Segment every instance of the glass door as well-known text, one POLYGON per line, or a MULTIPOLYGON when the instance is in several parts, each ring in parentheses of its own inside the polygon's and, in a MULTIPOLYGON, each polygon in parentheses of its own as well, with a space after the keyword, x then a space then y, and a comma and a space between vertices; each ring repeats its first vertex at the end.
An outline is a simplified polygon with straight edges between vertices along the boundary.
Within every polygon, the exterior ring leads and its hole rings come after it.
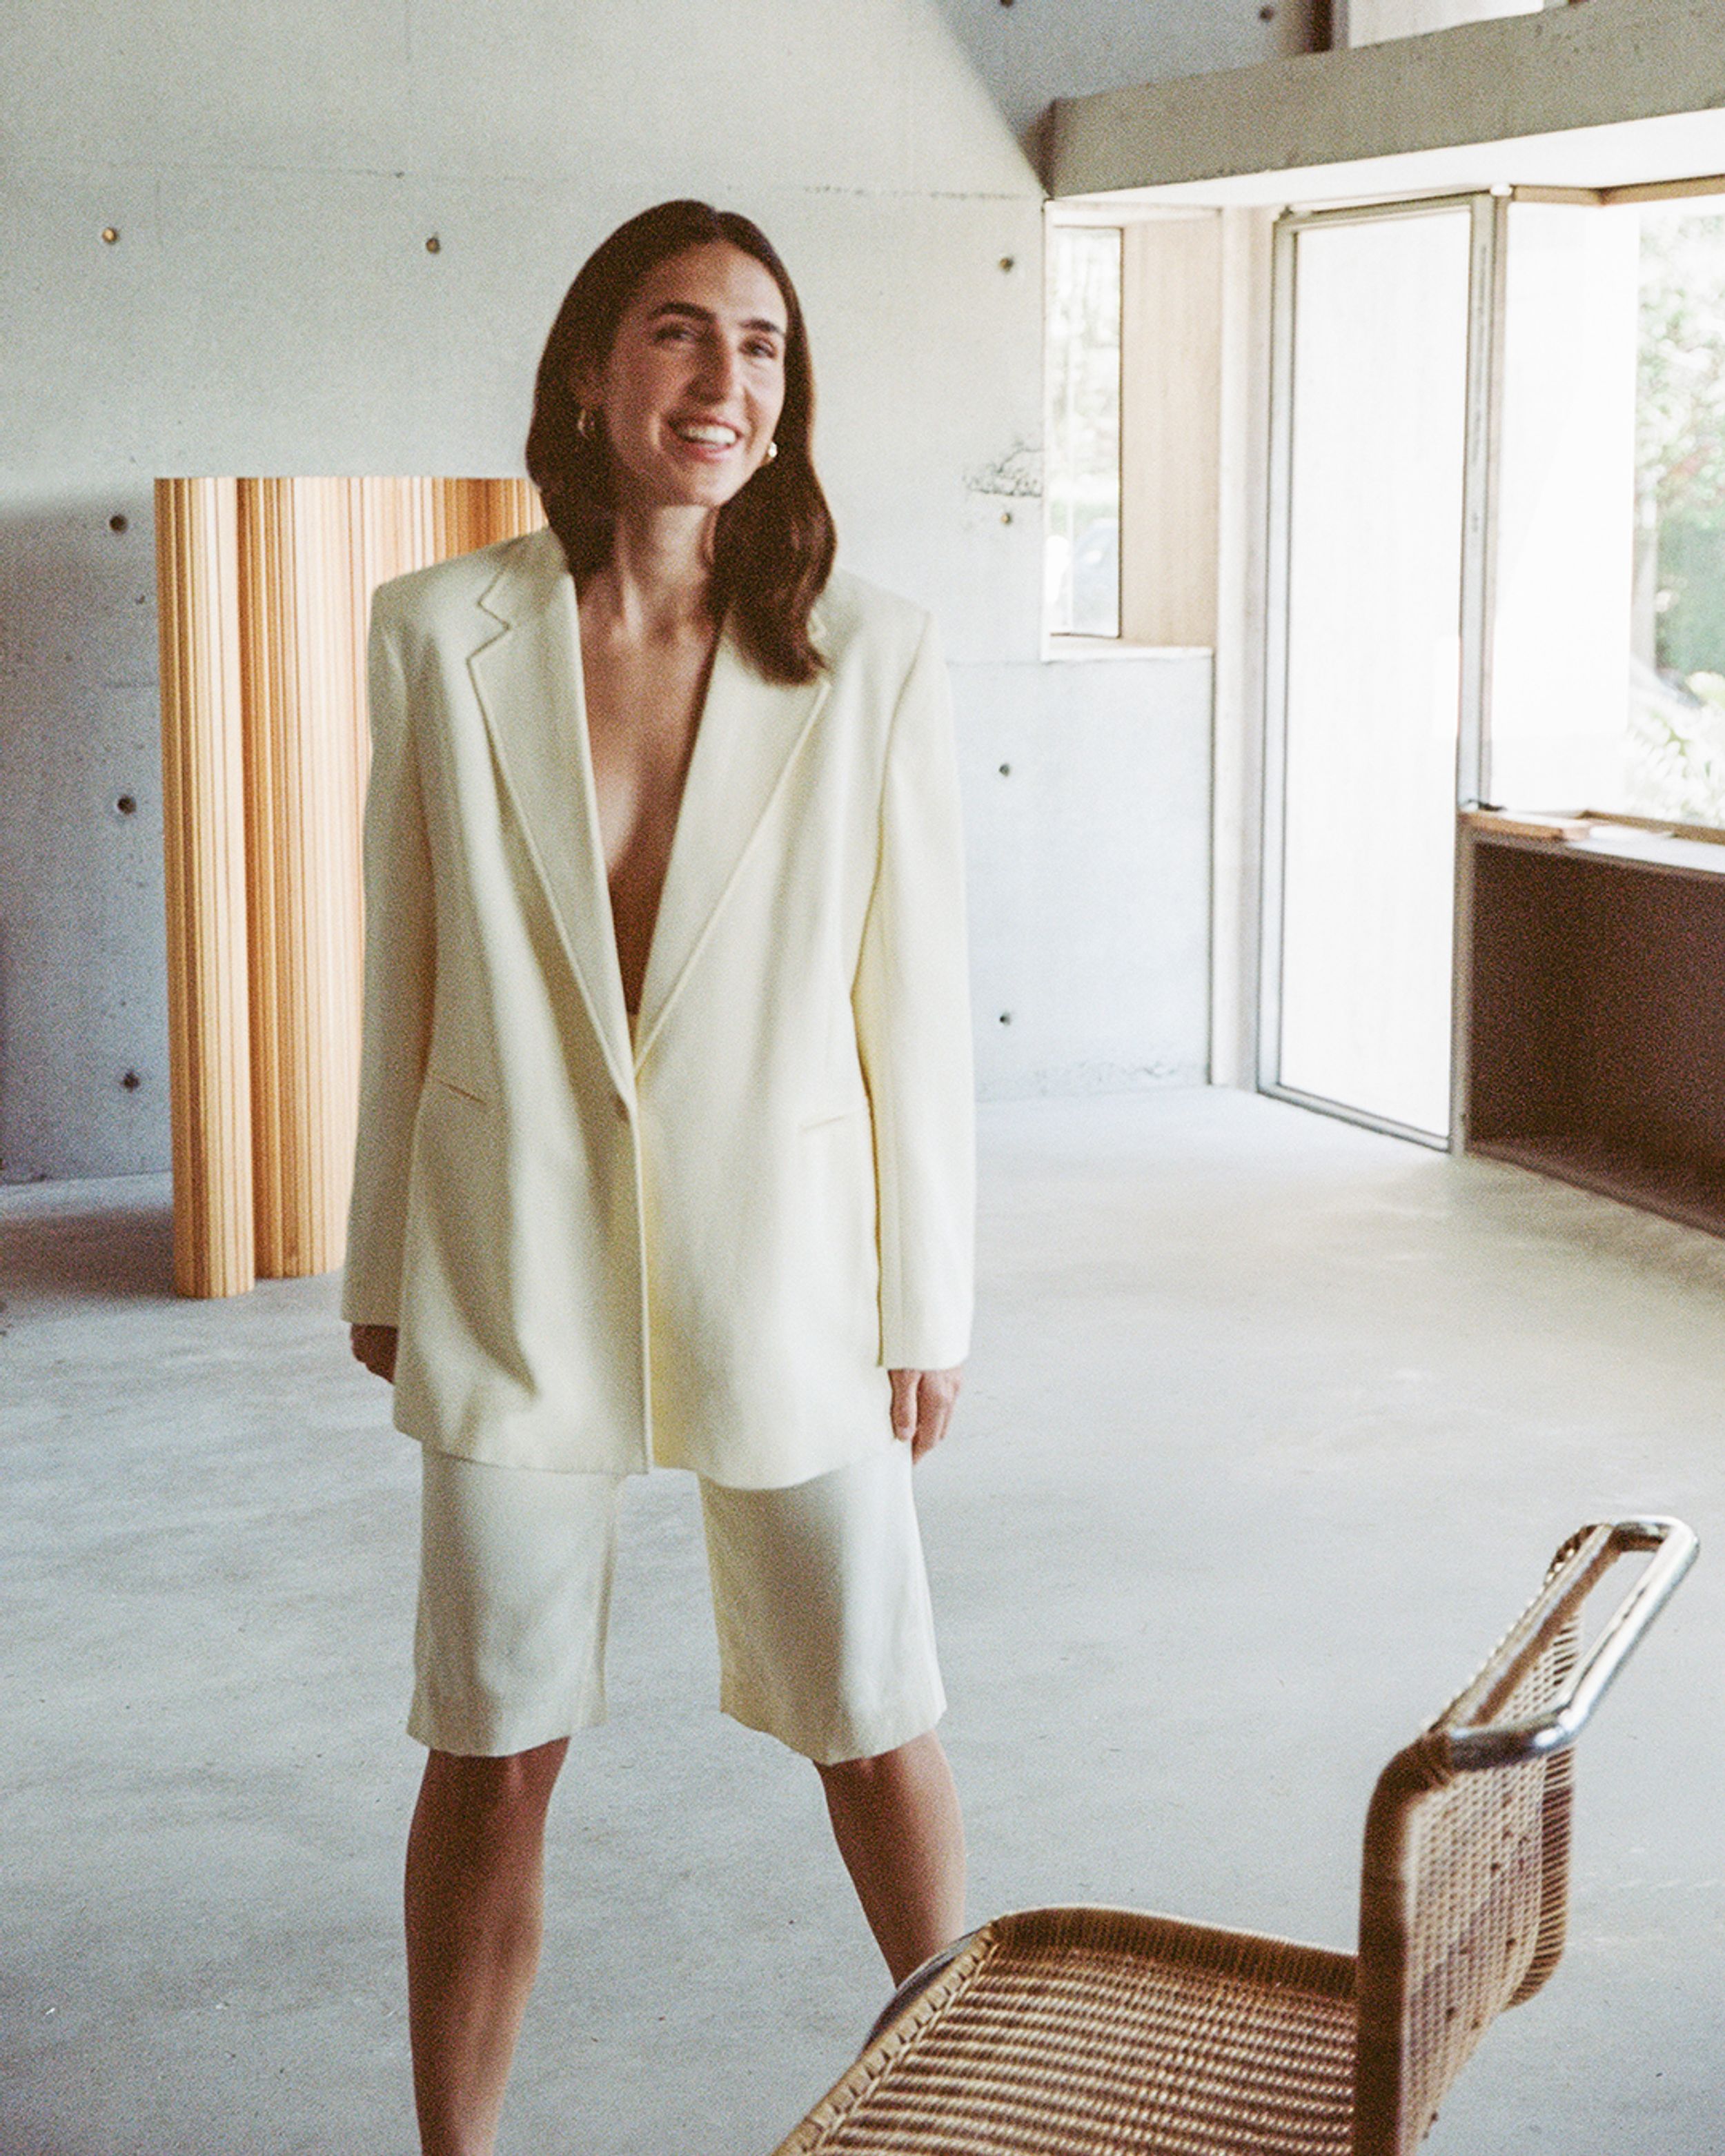
POLYGON ((1476 325, 1487 320, 1497 206, 1487 197, 1284 218, 1277 234, 1264 971, 1260 1079, 1265 1091, 1436 1145, 1450 1137, 1455 821, 1459 788, 1477 771, 1479 606, 1484 587, 1483 449, 1488 375, 1476 325))

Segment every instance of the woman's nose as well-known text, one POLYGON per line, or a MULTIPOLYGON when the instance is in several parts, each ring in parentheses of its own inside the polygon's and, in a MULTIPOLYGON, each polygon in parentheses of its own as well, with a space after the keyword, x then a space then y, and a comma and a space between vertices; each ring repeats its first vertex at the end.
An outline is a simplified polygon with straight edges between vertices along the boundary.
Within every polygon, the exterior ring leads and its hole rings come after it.
POLYGON ((729 396, 740 377, 740 358, 726 341, 716 339, 706 346, 699 379, 700 390, 712 401, 718 402, 729 396))

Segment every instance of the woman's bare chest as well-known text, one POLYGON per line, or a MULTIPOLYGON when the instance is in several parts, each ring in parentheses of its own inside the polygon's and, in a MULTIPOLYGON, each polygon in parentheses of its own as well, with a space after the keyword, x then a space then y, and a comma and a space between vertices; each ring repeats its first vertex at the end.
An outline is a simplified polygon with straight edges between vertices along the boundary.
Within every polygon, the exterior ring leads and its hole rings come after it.
POLYGON ((626 1002, 635 1009, 670 855, 712 657, 712 639, 687 639, 666 646, 622 649, 598 644, 590 653, 583 639, 583 670, 588 736, 599 829, 626 1002))

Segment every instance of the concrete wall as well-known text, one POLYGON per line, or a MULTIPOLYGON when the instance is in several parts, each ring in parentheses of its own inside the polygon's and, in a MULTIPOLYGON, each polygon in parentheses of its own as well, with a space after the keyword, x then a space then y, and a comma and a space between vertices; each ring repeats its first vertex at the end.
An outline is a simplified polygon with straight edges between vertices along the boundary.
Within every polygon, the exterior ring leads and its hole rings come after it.
POLYGON ((0 300, 0 377, 11 442, 0 496, 0 1181, 160 1170, 168 1155, 151 483, 157 472, 517 471, 536 353, 568 276, 607 229, 649 200, 691 192, 747 208, 777 237, 808 301, 823 394, 820 449, 850 564, 936 608, 954 662, 971 771, 983 1086, 991 1092, 1199 1075, 1205 1023, 1201 776, 1209 710, 1190 666, 1046 667, 1038 660, 1040 378, 1040 189, 1014 131, 1057 91, 1282 50, 1291 17, 1189 0, 1155 10, 1112 0, 526 0, 480 13, 436 0, 385 12, 313 0, 282 10, 247 0, 100 0, 71 15, 54 0, 20 0, 9 18, 0 204, 10 255, 0 300))
POLYGON ((1041 116, 1051 100, 1110 88, 1246 66, 1312 50, 1316 9, 1312 0, 934 0, 1000 110, 1021 139, 1033 144, 1041 116))
POLYGON ((1055 196, 1181 187, 1183 203, 1313 202, 1507 182, 1592 187, 1719 171, 1719 115, 1725 112, 1725 0, 1566 0, 1566 4, 1463 22, 1427 35, 1387 38, 1366 47, 1300 55, 1192 82, 1109 88, 1060 104, 1047 126, 1044 172, 1055 196))
POLYGON ((1203 1083, 1208 1060, 1209 882, 1212 665, 1208 655, 1059 663, 1039 669, 1008 662, 955 669, 971 862, 973 973, 979 1068, 984 1093, 994 1096, 1129 1090, 1163 1083, 1203 1083))

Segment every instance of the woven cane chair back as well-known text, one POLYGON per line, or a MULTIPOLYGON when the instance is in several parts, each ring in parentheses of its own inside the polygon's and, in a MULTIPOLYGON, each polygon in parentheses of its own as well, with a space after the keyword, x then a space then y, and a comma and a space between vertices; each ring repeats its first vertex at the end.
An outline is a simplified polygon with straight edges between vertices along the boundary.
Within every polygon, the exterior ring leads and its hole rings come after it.
POLYGON ((1474 1680, 1426 1733, 1393 1759, 1380 1778, 1368 1812, 1363 1864, 1358 1988, 1360 2021, 1354 2143, 1356 2156, 1404 2156, 1424 2138, 1449 2087, 1497 2013, 1532 1996, 1548 1977, 1562 1953, 1567 1913, 1573 1754, 1568 1748, 1481 1767, 1456 1764, 1457 1733, 1538 1722, 1563 1698, 1574 1682, 1583 1602, 1624 1549, 1612 1527, 1583 1529, 1559 1549, 1542 1589, 1474 1680))
MULTIPOLYGON (((1362 1896, 1359 1974, 1361 2024, 1355 2148, 1360 2156, 1402 2156, 1424 2138, 1445 2093, 1496 2014, 1537 1989, 1561 1953, 1566 1895, 1571 1754, 1458 1777, 1445 1764, 1442 1743, 1422 1740, 1400 1754, 1380 1779, 1368 1816, 1362 1896)), ((1544 1654, 1509 1702, 1516 1712, 1535 1712, 1554 1700, 1575 1653, 1573 1623, 1544 1654)))

